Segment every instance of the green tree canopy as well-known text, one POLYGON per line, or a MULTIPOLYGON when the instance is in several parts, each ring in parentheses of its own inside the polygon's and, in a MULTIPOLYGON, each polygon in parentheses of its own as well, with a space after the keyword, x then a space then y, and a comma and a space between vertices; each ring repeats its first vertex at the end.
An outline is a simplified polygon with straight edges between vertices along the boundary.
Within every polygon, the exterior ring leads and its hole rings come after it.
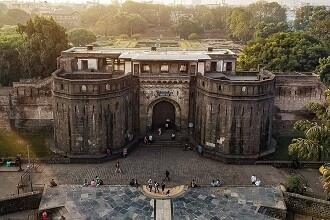
POLYGON ((322 82, 329 86, 330 86, 330 56, 326 57, 328 58, 324 58, 320 59, 320 65, 316 68, 315 73, 319 75, 321 79, 322 82))
POLYGON ((194 33, 198 34, 202 32, 202 30, 201 26, 198 25, 198 23, 190 18, 186 17, 180 17, 177 22, 173 27, 175 29, 176 33, 180 35, 181 38, 188 38, 189 35, 193 33, 194 33))
POLYGON ((68 41, 74 45, 75 46, 84 46, 88 44, 92 43, 96 41, 96 37, 94 33, 88 30, 81 28, 76 28, 67 32, 68 37, 68 41))
POLYGON ((291 143, 288 148, 289 152, 289 155, 297 157, 298 159, 307 160, 320 160, 329 158, 330 152, 330 91, 329 89, 325 91, 326 99, 326 103, 323 104, 319 103, 309 103, 307 106, 308 110, 309 110, 315 114, 317 121, 302 120, 295 122, 294 128, 303 133, 304 134, 304 138, 293 139, 291 143))
POLYGON ((300 7, 296 12, 295 16, 294 25, 295 30, 305 30, 311 23, 323 20, 329 13, 329 11, 323 6, 312 6, 308 5, 306 6, 300 7))
POLYGON ((328 55, 328 53, 326 49, 320 41, 312 37, 300 32, 291 32, 287 33, 277 33, 265 39, 258 39, 249 43, 248 45, 244 47, 242 52, 238 60, 238 67, 243 70, 257 70, 259 64, 266 66, 268 69, 276 71, 314 71, 316 67, 319 63, 319 59, 328 55))
POLYGON ((45 77, 50 75, 56 68, 56 59, 60 54, 64 50, 68 48, 68 42, 67 37, 65 33, 65 29, 54 21, 52 18, 48 19, 48 18, 37 16, 31 19, 24 25, 18 24, 18 31, 24 38, 24 42, 19 52, 19 56, 25 73, 27 74, 26 77, 33 77, 40 76, 45 77))
POLYGON ((330 10, 327 15, 323 16, 322 15, 320 20, 316 20, 310 23, 306 29, 306 33, 320 40, 330 49, 330 10))

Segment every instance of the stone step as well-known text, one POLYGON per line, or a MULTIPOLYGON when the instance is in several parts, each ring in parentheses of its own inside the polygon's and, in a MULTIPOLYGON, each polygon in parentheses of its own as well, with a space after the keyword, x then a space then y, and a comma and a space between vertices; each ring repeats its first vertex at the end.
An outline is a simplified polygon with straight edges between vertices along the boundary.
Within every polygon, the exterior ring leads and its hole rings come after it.
POLYGON ((159 200, 160 199, 156 200, 156 208, 155 206, 156 218, 154 219, 159 220, 171 220, 172 218, 171 199, 159 200))

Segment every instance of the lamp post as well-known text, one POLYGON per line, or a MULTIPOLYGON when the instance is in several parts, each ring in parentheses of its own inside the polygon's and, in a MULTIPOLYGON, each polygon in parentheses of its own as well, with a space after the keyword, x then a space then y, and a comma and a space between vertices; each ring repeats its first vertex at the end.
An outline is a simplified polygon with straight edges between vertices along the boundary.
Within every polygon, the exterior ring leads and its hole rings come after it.
POLYGON ((30 168, 30 158, 29 149, 30 145, 28 143, 27 147, 28 157, 28 168, 30 168))

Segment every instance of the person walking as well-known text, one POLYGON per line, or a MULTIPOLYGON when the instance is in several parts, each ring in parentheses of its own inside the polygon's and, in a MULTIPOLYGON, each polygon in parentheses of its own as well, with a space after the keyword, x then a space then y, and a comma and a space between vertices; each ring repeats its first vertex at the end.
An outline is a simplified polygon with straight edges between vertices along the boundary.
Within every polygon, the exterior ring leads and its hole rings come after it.
POLYGON ((155 181, 154 184, 155 190, 155 194, 157 190, 158 194, 160 192, 159 189, 159 183, 155 181))
POLYGON ((119 161, 118 161, 115 166, 116 170, 115 168, 115 173, 121 173, 122 175, 122 170, 121 170, 119 161))
POLYGON ((162 129, 160 128, 159 127, 158 131, 159 137, 162 133, 162 129))
POLYGON ((161 184, 162 192, 162 194, 164 194, 165 188, 165 183, 164 180, 161 184))
POLYGON ((148 182, 148 186, 150 193, 152 190, 152 179, 149 179, 148 182))
POLYGON ((166 180, 170 181, 170 177, 169 176, 170 174, 168 170, 165 171, 165 175, 164 182, 166 180))

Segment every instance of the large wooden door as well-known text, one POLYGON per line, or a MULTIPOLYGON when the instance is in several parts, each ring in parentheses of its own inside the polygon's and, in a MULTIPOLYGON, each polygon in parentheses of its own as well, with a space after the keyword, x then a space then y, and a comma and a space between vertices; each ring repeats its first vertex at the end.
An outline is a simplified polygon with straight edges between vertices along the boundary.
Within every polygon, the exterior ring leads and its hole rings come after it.
POLYGON ((175 127, 175 107, 169 102, 166 101, 162 101, 158 103, 153 107, 152 122, 152 127, 153 129, 164 128, 166 122, 169 121, 170 121, 169 126, 170 129, 174 129, 175 127))

